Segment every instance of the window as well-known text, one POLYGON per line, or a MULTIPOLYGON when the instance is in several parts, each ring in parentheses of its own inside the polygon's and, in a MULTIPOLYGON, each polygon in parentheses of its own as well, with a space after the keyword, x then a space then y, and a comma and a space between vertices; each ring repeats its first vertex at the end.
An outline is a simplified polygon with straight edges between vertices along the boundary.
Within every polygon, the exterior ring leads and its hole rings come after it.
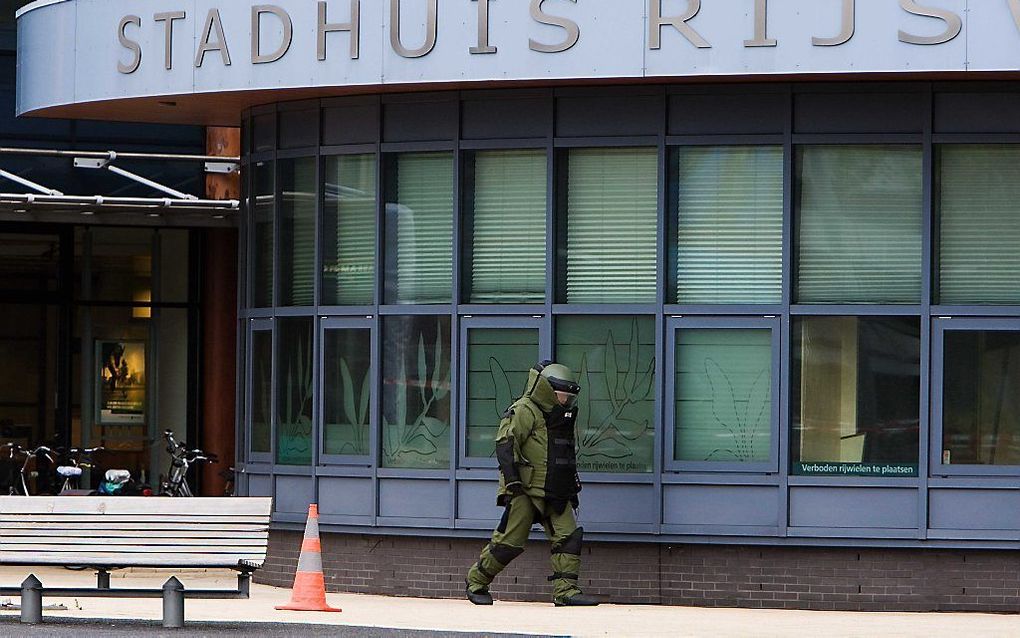
POLYGON ((383 317, 383 342, 385 346, 382 350, 383 381, 382 398, 383 422, 383 467, 415 469, 446 469, 450 467, 451 381, 451 320, 449 316, 419 316, 383 317))
POLYGON ((323 416, 324 454, 366 457, 370 452, 370 431, 372 373, 371 362, 371 330, 367 328, 331 328, 323 331, 323 416))
POLYGON ((1020 159, 1020 145, 966 145, 962 146, 945 146, 940 149, 939 252, 939 302, 945 304, 987 304, 1020 305, 1020 218, 1020 181, 1017 170, 1020 159))
POLYGON ((583 149, 570 151, 568 157, 565 231, 560 234, 565 243, 560 247, 562 273, 565 266, 565 302, 572 304, 628 303, 652 303, 656 302, 658 177, 658 153, 656 149, 637 148, 583 149))
POLYGON ((677 249, 674 266, 676 275, 675 300, 682 304, 727 304, 742 303, 779 304, 782 300, 784 177, 783 149, 779 147, 735 147, 689 147, 676 150, 676 231, 677 249))
POLYGON ((692 463, 767 463, 772 459, 773 383, 772 373, 773 351, 773 330, 769 328, 704 328, 682 327, 675 334, 675 413, 674 460, 692 463))
POLYGON ((989 466, 1020 465, 1020 394, 1015 389, 1020 386, 1020 332, 983 330, 946 330, 943 349, 942 465, 984 465, 989 466))
POLYGON ((581 471, 622 472, 651 472, 653 468, 653 452, 655 409, 655 320, 650 317, 608 316, 589 317, 565 316, 558 319, 556 325, 556 360, 570 367, 577 375, 582 389, 578 399, 578 464, 581 471))
POLYGON ((808 146, 798 149, 798 191, 796 296, 799 303, 891 303, 921 303, 922 208, 922 154, 920 146, 808 146))
POLYGON ((530 328, 469 328, 467 332, 467 363, 466 456, 486 458, 494 455, 494 442, 499 423, 505 412, 524 392, 531 368, 539 361, 539 330, 530 328))
POLYGON ((277 425, 276 448, 276 462, 283 465, 310 465, 312 461, 312 417, 313 413, 312 352, 312 318, 308 317, 276 318, 277 332, 276 371, 275 380, 277 387, 276 397, 277 425))
POLYGON ((386 302, 392 304, 448 304, 452 302, 452 258, 453 250, 454 164, 452 153, 411 153, 398 155, 393 163, 394 179, 390 180, 386 211, 386 244, 390 249, 387 254, 386 302))
POLYGON ((310 306, 314 304, 316 203, 316 158, 301 158, 292 160, 278 161, 281 189, 280 218, 280 250, 279 254, 280 270, 280 306, 310 306))
POLYGON ((323 240, 322 305, 371 305, 374 299, 376 226, 377 203, 376 186, 376 159, 374 155, 333 156, 325 158, 323 240))
POLYGON ((815 475, 916 476, 919 439, 920 391, 920 324, 916 318, 808 317, 795 319, 793 325, 793 364, 791 378, 792 474, 815 475))
POLYGON ((470 206, 468 241, 470 270, 469 293, 467 297, 471 303, 542 303, 545 299, 546 277, 546 247, 547 165, 546 152, 539 150, 477 152, 472 159, 473 190, 467 198, 470 206))
POLYGON ((255 167, 253 188, 254 192, 252 242, 250 259, 251 269, 251 299, 253 307, 273 307, 274 241, 275 191, 273 162, 261 162, 255 167))

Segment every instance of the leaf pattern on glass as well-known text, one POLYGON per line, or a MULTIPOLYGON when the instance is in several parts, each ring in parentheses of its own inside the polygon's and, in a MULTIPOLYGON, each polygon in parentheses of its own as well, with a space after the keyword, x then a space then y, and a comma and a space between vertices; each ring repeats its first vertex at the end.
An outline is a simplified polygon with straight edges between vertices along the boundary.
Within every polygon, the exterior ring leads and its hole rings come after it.
POLYGON ((355 381, 346 357, 337 357, 340 385, 340 394, 343 398, 343 412, 346 420, 342 423, 330 423, 329 427, 333 428, 336 433, 336 439, 342 441, 338 448, 330 450, 331 454, 361 456, 369 453, 368 435, 369 431, 368 423, 371 386, 371 372, 366 367, 360 384, 355 381), (356 395, 354 390, 360 385, 360 394, 356 395))
POLYGON ((712 391, 712 411, 713 417, 721 428, 728 433, 731 439, 729 447, 718 447, 706 456, 705 461, 718 461, 731 460, 745 462, 755 459, 755 439, 763 434, 761 428, 763 420, 768 424, 771 386, 768 370, 763 369, 759 371, 745 397, 739 396, 730 377, 720 364, 708 357, 705 361, 705 373, 712 391), (747 402, 743 411, 738 409, 738 402, 747 402))
POLYGON ((303 330, 297 337, 294 349, 286 370, 286 392, 280 415, 278 443, 278 461, 282 464, 307 464, 311 463, 312 429, 311 411, 312 393, 312 372, 308 359, 310 347, 309 335, 303 330))

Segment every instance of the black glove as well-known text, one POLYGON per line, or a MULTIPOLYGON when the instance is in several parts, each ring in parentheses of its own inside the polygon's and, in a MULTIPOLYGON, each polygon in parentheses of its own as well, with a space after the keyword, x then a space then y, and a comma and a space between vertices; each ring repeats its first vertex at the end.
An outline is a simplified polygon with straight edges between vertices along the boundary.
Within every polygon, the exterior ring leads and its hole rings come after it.
POLYGON ((520 481, 513 481, 506 484, 506 489, 513 499, 514 498, 525 494, 523 483, 520 481))

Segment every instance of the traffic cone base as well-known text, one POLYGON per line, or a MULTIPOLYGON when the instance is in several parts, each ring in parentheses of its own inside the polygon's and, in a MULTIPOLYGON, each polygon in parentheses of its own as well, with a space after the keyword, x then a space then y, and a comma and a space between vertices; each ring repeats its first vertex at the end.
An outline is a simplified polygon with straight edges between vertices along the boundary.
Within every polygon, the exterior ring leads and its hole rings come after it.
POLYGON ((342 612, 342 610, 328 605, 325 598, 325 586, 321 558, 321 545, 318 530, 318 512, 316 503, 309 506, 309 513, 296 572, 291 600, 287 605, 274 607, 278 610, 303 611, 342 612))

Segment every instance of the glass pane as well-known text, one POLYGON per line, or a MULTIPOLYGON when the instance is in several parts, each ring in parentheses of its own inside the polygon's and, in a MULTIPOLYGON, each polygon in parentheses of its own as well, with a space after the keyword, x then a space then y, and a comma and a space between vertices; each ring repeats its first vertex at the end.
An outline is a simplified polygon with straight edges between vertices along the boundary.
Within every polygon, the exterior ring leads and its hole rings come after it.
POLYGON ((58 290, 60 283, 60 235, 54 235, 19 233, 0 233, 0 286, 5 291, 54 292, 58 290))
POLYGON ((477 328, 468 330, 467 429, 467 457, 492 457, 494 453, 494 438, 503 414, 524 392, 530 370, 539 360, 539 333, 538 329, 516 328, 502 329, 477 328))
POLYGON ((690 147, 678 149, 677 271, 676 300, 683 304, 782 303, 783 192, 784 174, 783 151, 781 147, 690 147))
MULTIPOLYGON (((143 303, 151 303, 153 282, 152 271, 152 255, 155 233, 151 229, 129 228, 94 228, 90 230, 91 240, 91 274, 89 299, 94 300, 143 303)), ((185 254, 175 263, 182 264, 186 271, 187 259, 185 254)))
POLYGON ((387 303, 406 304, 435 304, 452 302, 452 278, 454 183, 452 153, 411 153, 397 156, 395 164, 396 178, 390 185, 391 196, 388 200, 386 211, 386 245, 391 248, 387 258, 387 303))
POLYGON ((768 329, 680 329, 676 335, 675 386, 676 390, 675 421, 676 425, 674 460, 696 462, 769 462, 771 454, 772 386, 772 331, 768 329))
POLYGON ((939 301, 945 304, 990 304, 1013 305, 1020 304, 1020 234, 1020 183, 1016 168, 1020 163, 1020 146, 999 145, 941 147, 939 222, 940 254, 939 301))
POLYGON ((799 149, 798 161, 797 276, 797 300, 801 303, 919 303, 921 298, 922 196, 922 152, 919 146, 810 146, 799 149))
POLYGON ((314 302, 316 192, 316 161, 314 157, 279 161, 281 193, 280 212, 280 306, 311 306, 314 302))
POLYGON ((371 155, 324 157, 325 168, 323 240, 322 304, 327 305, 371 305, 374 299, 376 225, 376 155, 371 155))
POLYGON ((596 317, 560 317, 556 324, 556 361, 568 366, 577 374, 582 389, 578 399, 578 466, 583 471, 618 472, 652 472, 655 410, 655 320, 650 317, 600 316, 596 317))
POLYGON ((161 298, 155 301, 167 303, 183 303, 189 301, 189 269, 184 265, 189 263, 190 237, 190 231, 186 230, 166 229, 161 229, 158 234, 160 245, 160 285, 159 294, 161 298))
POLYGON ((578 304, 655 302, 656 296, 657 245, 658 153, 656 149, 622 149, 587 149, 570 151, 569 158, 565 244, 561 249, 566 254, 566 303, 578 304))
POLYGON ((367 329, 329 329, 324 332, 323 372, 324 393, 323 400, 324 452, 328 454, 345 455, 369 455, 370 413, 372 376, 371 365, 371 332, 367 329))
POLYGON ((943 445, 942 460, 944 464, 1005 465, 1020 465, 1020 394, 1015 391, 1020 385, 1020 332, 994 331, 950 331, 945 333, 943 405, 943 445))
POLYGON ((918 318, 813 317, 795 319, 793 329, 793 368, 791 376, 792 470, 794 474, 815 475, 917 476, 920 405, 920 325, 918 318))
POLYGON ((253 186, 254 194, 252 240, 251 253, 249 261, 251 269, 251 298, 253 307, 271 307, 273 303, 274 239, 274 165, 270 162, 263 162, 256 165, 253 186))
POLYGON ((383 467, 394 468, 444 469, 450 468, 451 378, 451 321, 449 316, 408 316, 404 317, 384 317, 383 322, 383 397, 383 467))
POLYGON ((474 180, 470 259, 470 302, 475 303, 542 303, 545 299, 546 275, 546 246, 547 164, 546 152, 541 150, 478 152, 474 159, 474 180))
POLYGON ((311 317, 277 318, 276 384, 277 418, 276 463, 288 465, 310 465, 312 460, 312 425, 313 403, 312 358, 313 323, 311 317))
POLYGON ((271 385, 272 345, 272 331, 264 330, 252 332, 250 405, 251 439, 251 452, 269 453, 271 449, 271 415, 272 389, 271 385))

